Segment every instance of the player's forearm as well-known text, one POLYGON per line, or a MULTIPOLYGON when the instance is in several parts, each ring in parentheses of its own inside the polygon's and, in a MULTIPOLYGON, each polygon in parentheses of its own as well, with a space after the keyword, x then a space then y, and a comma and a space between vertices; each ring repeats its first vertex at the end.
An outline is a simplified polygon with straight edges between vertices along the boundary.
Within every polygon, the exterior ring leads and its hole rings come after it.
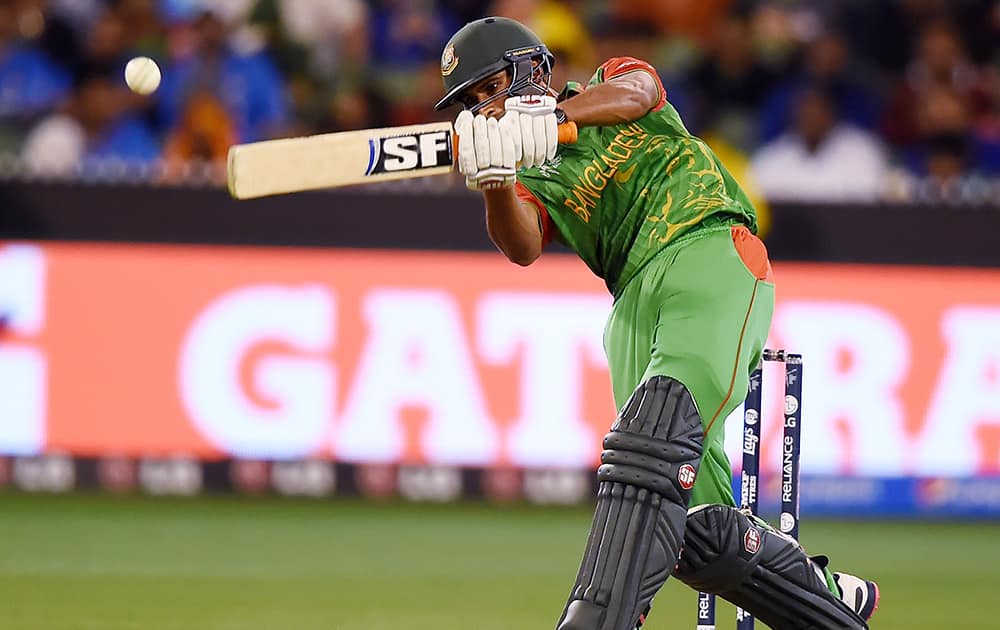
POLYGON ((636 72, 608 82, 591 86, 581 93, 561 102, 559 106, 566 114, 569 120, 574 121, 579 126, 605 126, 634 121, 648 113, 657 103, 659 96, 651 82, 652 80, 643 73, 636 72))
POLYGON ((537 211, 522 203, 511 188, 483 191, 486 205, 486 218, 488 234, 493 242, 510 261, 522 266, 528 266, 542 254, 542 234, 537 211))

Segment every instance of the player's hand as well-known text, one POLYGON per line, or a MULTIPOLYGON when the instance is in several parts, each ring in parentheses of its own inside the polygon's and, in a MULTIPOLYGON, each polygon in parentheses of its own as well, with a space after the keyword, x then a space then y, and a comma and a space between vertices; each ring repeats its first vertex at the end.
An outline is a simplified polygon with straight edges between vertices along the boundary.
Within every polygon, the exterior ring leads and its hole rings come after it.
POLYGON ((454 125, 459 138, 458 165, 460 173, 466 176, 466 185, 471 189, 478 190, 504 188, 512 187, 516 181, 516 156, 513 129, 510 121, 505 122, 480 115, 474 115, 466 110, 459 114, 454 125))
POLYGON ((501 120, 511 119, 509 124, 514 129, 516 162, 522 167, 528 168, 540 165, 555 156, 558 145, 558 127, 555 112, 557 103, 555 97, 531 95, 511 97, 505 100, 505 108, 506 112, 501 120))

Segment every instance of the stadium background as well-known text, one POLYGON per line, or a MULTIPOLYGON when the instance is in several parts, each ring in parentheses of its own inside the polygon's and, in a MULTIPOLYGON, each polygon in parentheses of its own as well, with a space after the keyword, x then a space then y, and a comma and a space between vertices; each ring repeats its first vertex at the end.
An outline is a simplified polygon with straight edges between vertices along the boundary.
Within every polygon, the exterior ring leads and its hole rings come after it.
MULTIPOLYGON (((1000 515, 1000 253, 1000 2, 895 0, 706 2, 245 0, 11 0, 0 5, 0 595, 2 628, 495 628, 552 626, 587 532, 599 438, 613 417, 600 333, 609 302, 601 285, 572 256, 555 249, 528 271, 506 264, 486 240, 479 201, 450 176, 236 204, 222 190, 224 151, 233 141, 449 119, 429 109, 439 93, 438 56, 449 34, 467 20, 491 13, 517 17, 536 29, 559 56, 556 81, 584 80, 605 57, 630 54, 651 60, 691 130, 706 138, 758 200, 780 287, 771 343, 804 353, 803 540, 815 552, 830 552, 844 568, 879 578, 887 595, 874 628, 990 627, 997 570, 996 522, 1000 515), (158 59, 165 82, 151 98, 130 94, 121 79, 124 62, 138 53, 158 59)), ((780 373, 765 373, 764 500, 776 498, 780 373)), ((657 602, 652 629, 693 627, 694 596, 672 582, 657 602)), ((726 440, 734 463, 742 443, 735 417, 726 440)))

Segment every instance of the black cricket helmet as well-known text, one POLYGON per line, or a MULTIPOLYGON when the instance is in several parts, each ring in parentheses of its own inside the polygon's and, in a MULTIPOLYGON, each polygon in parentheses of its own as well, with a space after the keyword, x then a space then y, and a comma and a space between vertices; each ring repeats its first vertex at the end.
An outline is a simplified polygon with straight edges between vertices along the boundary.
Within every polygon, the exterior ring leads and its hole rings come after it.
POLYGON ((446 93, 434 108, 440 110, 453 104, 462 91, 479 81, 501 70, 511 69, 511 83, 507 90, 473 107, 474 113, 487 103, 500 96, 547 94, 555 58, 534 32, 515 20, 502 17, 488 17, 468 23, 453 35, 444 49, 441 60, 441 73, 446 93), (535 77, 540 75, 544 83, 535 81, 535 77))

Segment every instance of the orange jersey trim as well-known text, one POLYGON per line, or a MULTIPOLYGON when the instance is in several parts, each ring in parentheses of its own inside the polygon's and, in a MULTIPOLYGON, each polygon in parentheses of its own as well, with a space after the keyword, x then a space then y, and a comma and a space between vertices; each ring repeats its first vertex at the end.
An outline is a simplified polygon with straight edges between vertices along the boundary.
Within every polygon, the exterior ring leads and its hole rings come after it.
POLYGON ((765 244, 744 225, 738 225, 731 228, 731 233, 735 248, 744 263, 757 279, 773 282, 773 274, 765 244))
POLYGON ((657 111, 663 108, 667 102, 667 94, 658 73, 652 65, 645 61, 631 57, 614 57, 604 62, 600 67, 605 82, 617 77, 638 71, 646 72, 653 78, 660 94, 660 99, 651 111, 657 111))

